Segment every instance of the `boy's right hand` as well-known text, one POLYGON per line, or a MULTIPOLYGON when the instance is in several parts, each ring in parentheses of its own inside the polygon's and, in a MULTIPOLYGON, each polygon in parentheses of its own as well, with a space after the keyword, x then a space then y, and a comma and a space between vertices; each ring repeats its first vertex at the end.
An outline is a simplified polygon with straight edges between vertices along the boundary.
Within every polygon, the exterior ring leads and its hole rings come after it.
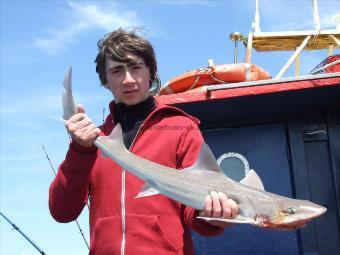
POLYGON ((83 106, 81 105, 77 105, 78 112, 69 119, 66 121, 65 125, 73 140, 74 140, 81 145, 86 147, 90 147, 92 146, 94 141, 98 136, 101 131, 101 130, 94 125, 89 117, 85 114, 85 110, 83 106))

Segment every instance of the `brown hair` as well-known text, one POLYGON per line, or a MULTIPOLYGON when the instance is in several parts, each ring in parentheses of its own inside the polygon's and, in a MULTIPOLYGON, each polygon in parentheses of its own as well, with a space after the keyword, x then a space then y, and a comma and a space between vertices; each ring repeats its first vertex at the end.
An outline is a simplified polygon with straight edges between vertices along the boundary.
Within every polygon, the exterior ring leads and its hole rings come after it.
POLYGON ((137 28, 130 32, 126 31, 119 27, 119 29, 110 33, 106 34, 103 38, 99 40, 97 44, 99 52, 95 60, 96 66, 96 71, 103 86, 106 86, 106 81, 105 60, 106 56, 110 58, 114 61, 121 62, 127 62, 132 61, 125 56, 129 53, 135 55, 139 57, 143 60, 145 64, 150 69, 151 83, 156 77, 157 69, 157 65, 154 51, 151 43, 137 34, 137 28))

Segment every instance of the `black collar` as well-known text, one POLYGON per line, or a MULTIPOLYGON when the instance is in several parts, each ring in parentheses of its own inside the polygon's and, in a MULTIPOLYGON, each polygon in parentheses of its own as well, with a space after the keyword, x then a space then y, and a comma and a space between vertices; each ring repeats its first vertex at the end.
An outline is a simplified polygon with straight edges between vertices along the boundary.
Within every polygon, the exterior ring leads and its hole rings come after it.
POLYGON ((121 124, 123 129, 128 128, 129 124, 134 124, 135 122, 145 120, 148 115, 154 110, 155 106, 155 99, 151 96, 150 96, 145 100, 135 105, 129 106, 126 105, 122 103, 119 103, 115 104, 114 109, 114 121, 121 124))

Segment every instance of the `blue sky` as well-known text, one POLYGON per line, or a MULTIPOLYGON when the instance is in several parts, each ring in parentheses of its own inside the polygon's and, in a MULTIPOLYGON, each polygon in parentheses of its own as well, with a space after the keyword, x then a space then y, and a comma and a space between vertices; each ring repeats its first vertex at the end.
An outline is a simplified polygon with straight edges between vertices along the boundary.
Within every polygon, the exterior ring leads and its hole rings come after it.
MULTIPOLYGON (((120 27, 127 28, 137 26, 145 27, 146 36, 153 44, 157 55, 159 71, 163 84, 171 78, 185 71, 207 66, 207 59, 213 59, 216 64, 229 63, 233 62, 233 44, 229 39, 229 34, 237 30, 245 35, 250 31, 255 9, 255 0, 243 1, 111 1, 69 1, 1 0, 1 75, 1 93, 0 193, 0 210, 7 215, 49 255, 86 254, 87 249, 74 223, 64 224, 56 223, 50 216, 47 205, 49 185, 53 178, 53 174, 42 150, 44 144, 55 168, 64 158, 68 144, 68 138, 62 121, 61 100, 62 82, 68 67, 73 65, 73 88, 76 101, 84 105, 88 114, 97 125, 102 122, 102 110, 112 98, 110 92, 99 86, 99 81, 95 69, 94 61, 97 51, 96 42, 106 33, 120 27)), ((311 1, 268 1, 261 0, 260 5, 261 31, 313 30, 313 21, 311 1)), ((0 222, 0 253, 17 255, 38 254, 32 246, 15 231, 1 217, 0 222)), ((292 53, 253 53, 253 62, 268 70, 274 77, 292 53)), ((319 0, 319 9, 322 29, 336 28, 329 17, 340 12, 340 6, 337 1, 319 0)), ((306 52, 302 57, 302 73, 307 73, 327 56, 326 50, 319 53, 306 52)), ((85 208, 79 220, 88 240, 88 212, 85 208)), ((240 59, 244 56, 244 48, 240 46, 240 59)), ((292 69, 286 75, 292 75, 292 69)))

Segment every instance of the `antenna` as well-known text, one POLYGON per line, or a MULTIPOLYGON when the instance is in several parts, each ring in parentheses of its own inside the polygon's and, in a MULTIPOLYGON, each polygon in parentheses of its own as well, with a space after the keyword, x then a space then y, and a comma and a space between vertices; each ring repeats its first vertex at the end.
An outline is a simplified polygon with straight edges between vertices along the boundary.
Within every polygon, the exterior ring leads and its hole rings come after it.
POLYGON ((231 33, 229 39, 230 37, 230 40, 234 41, 234 63, 237 63, 238 61, 238 41, 242 40, 243 39, 243 35, 242 34, 238 32, 233 32, 235 33, 231 33))
POLYGON ((253 28, 255 33, 261 32, 260 31, 260 23, 259 8, 259 4, 258 0, 256 0, 255 14, 254 21, 253 20, 252 26, 253 28))
POLYGON ((317 31, 319 33, 321 29, 320 26, 320 19, 318 10, 317 1, 318 0, 312 0, 313 11, 314 23, 315 28, 317 31))
POLYGON ((22 232, 18 226, 17 226, 8 218, 0 211, 0 215, 8 222, 13 226, 13 229, 17 230, 32 246, 38 250, 40 254, 45 255, 47 254, 33 242, 26 234, 22 232))
MULTIPOLYGON (((87 241, 85 237, 82 229, 79 223, 78 222, 77 218, 75 221, 77 225, 79 232, 80 230, 80 234, 81 234, 84 241, 88 249, 90 249, 87 241)), ((56 177, 56 172, 52 164, 48 154, 47 153, 44 146, 42 144, 42 148, 49 163, 51 168, 55 175, 56 177)), ((87 202, 86 204, 88 209, 89 209, 89 206, 87 202)))

